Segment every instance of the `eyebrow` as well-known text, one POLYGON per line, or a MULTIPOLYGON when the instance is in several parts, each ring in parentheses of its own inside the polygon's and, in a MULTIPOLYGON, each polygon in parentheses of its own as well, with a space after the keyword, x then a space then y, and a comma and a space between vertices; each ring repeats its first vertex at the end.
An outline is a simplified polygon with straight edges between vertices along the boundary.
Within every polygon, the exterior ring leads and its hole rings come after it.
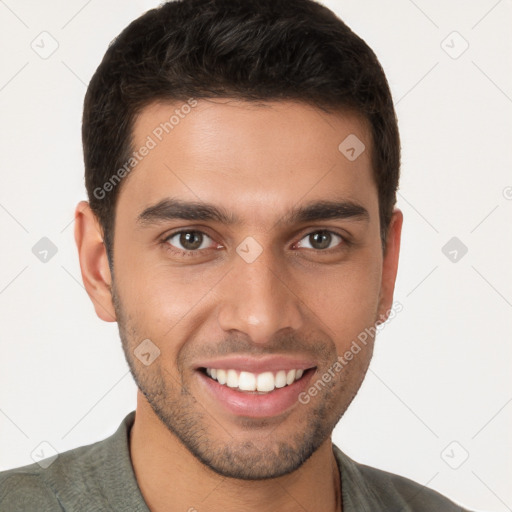
MULTIPOLYGON (((242 225, 246 224, 237 215, 221 206, 198 201, 185 201, 175 198, 166 198, 153 205, 146 208, 137 216, 137 223, 143 227, 177 219, 192 221, 215 221, 230 226, 237 224, 242 225)), ((346 219, 364 221, 368 222, 370 218, 368 210, 360 204, 347 200, 318 200, 293 208, 275 224, 282 225, 289 225, 321 220, 346 219)))

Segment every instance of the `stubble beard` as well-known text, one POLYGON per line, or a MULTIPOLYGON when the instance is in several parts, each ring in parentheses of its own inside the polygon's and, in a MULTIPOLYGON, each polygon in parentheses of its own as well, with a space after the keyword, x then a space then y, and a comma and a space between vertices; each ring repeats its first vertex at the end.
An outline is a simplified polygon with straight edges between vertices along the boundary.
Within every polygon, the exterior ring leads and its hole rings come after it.
MULTIPOLYGON (((309 407, 297 415, 302 418, 292 434, 279 434, 279 424, 264 436, 258 430, 265 426, 265 421, 247 418, 236 427, 236 434, 218 420, 210 415, 205 407, 193 395, 183 381, 183 373, 178 379, 162 366, 162 358, 158 357, 150 366, 144 366, 134 355, 134 349, 147 336, 141 336, 122 306, 114 286, 112 286, 112 296, 125 358, 135 382, 156 415, 169 432, 199 461, 214 472, 224 477, 245 480, 262 480, 276 478, 291 473, 301 467, 329 437, 357 392, 359 385, 353 393, 340 399, 340 384, 333 381, 324 387, 316 398, 307 405, 300 404, 296 407, 309 407)), ((335 359, 336 355, 325 356, 326 363, 335 359)), ((313 381, 319 377, 314 374, 313 381)))

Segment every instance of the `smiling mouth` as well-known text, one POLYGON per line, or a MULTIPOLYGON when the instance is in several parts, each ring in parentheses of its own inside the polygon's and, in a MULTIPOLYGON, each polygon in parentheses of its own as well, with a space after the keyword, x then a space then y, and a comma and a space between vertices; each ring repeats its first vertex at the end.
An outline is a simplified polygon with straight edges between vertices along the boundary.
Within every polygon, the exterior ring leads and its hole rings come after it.
POLYGON ((303 378, 306 374, 317 369, 316 368, 302 369, 279 370, 274 372, 267 371, 256 373, 231 369, 202 368, 198 369, 204 374, 221 385, 242 392, 256 394, 267 394, 281 388, 289 386, 303 378))

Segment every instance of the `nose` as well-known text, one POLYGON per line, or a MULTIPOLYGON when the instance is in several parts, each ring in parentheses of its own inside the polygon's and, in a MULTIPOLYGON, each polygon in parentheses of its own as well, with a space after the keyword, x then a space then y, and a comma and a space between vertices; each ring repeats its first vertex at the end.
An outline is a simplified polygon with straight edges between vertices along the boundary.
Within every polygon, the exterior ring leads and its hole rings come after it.
POLYGON ((281 330, 300 330, 303 325, 304 320, 301 300, 296 289, 297 284, 283 267, 284 264, 273 258, 269 250, 265 250, 255 261, 248 263, 239 257, 234 257, 233 268, 222 282, 221 299, 218 314, 218 322, 223 331, 237 330, 247 335, 256 344, 265 344, 281 330))

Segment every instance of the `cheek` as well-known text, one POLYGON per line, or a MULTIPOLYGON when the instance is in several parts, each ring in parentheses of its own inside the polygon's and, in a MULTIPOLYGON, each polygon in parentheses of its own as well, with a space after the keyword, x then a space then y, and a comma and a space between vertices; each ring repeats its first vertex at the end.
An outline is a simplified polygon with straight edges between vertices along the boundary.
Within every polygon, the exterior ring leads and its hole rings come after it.
POLYGON ((219 273, 211 271, 207 272, 196 267, 192 272, 190 269, 173 267, 167 264, 159 262, 146 264, 140 260, 132 266, 119 264, 115 276, 117 289, 124 308, 129 317, 132 324, 140 335, 160 341, 164 347, 171 338, 174 346, 182 337, 178 335, 189 322, 191 317, 197 320, 198 315, 211 300, 215 285, 219 280, 219 273))
POLYGON ((324 273, 318 273, 311 279, 303 279, 301 287, 303 300, 329 328, 328 334, 334 339, 346 343, 376 321, 378 310, 381 274, 378 262, 367 260, 366 262, 348 263, 324 273))

